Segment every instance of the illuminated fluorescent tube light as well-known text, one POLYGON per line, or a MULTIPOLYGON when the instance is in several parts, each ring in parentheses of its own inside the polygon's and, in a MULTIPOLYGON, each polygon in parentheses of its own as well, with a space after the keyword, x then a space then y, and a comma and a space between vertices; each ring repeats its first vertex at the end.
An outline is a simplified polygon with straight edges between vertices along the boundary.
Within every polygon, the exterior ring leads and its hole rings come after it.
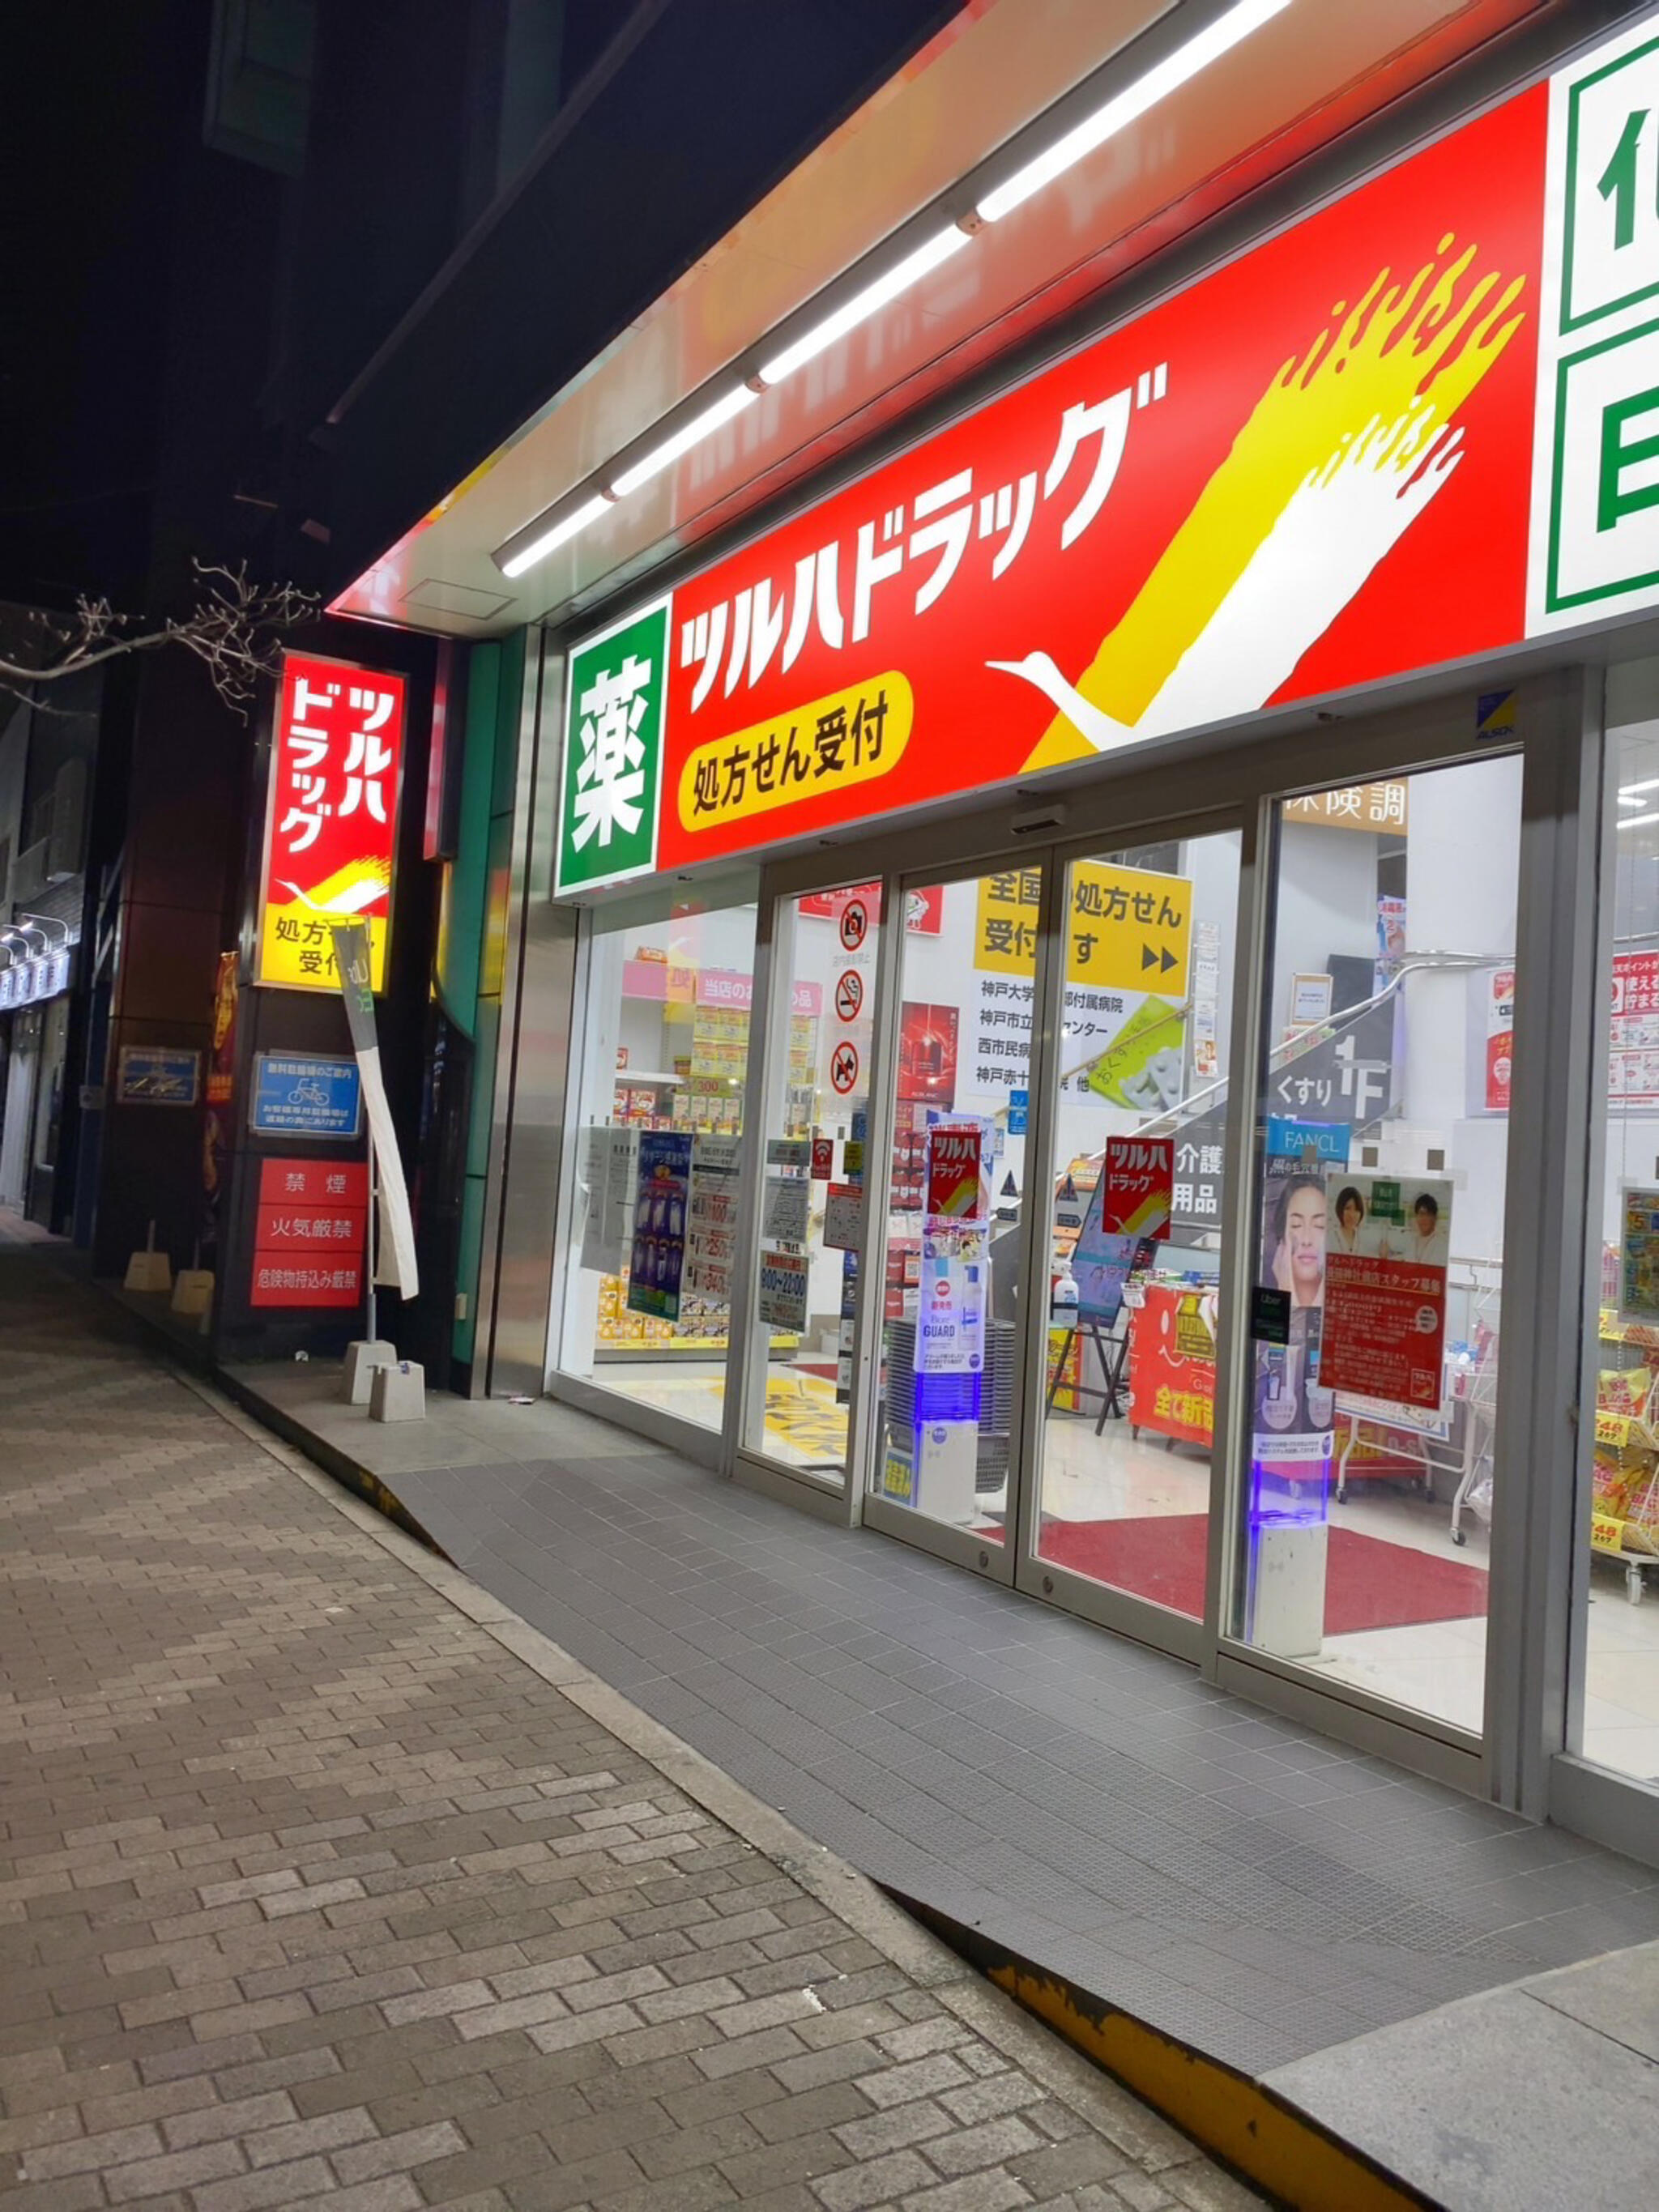
POLYGON ((1618 795, 1621 800, 1659 788, 1659 776, 1643 780, 1626 786, 1620 787, 1618 795))
POLYGON ((986 222, 996 222, 1267 23, 1290 5, 1290 0, 1238 0, 1236 4, 1115 96, 977 203, 976 213, 986 222))
POLYGON ((1627 816, 1618 821, 1617 827, 1620 831, 1659 822, 1659 811, 1650 811, 1632 816, 1627 816))
POLYGON ((611 488, 615 497, 624 498, 753 402, 757 395, 745 386, 739 384, 679 428, 639 461, 614 477, 611 488))
POLYGON ((937 234, 760 367, 759 379, 769 386, 778 384, 966 245, 970 234, 953 224, 937 234))
POLYGON ((501 564, 503 574, 511 580, 520 575, 576 535, 613 503, 603 495, 595 495, 560 519, 546 531, 501 564))

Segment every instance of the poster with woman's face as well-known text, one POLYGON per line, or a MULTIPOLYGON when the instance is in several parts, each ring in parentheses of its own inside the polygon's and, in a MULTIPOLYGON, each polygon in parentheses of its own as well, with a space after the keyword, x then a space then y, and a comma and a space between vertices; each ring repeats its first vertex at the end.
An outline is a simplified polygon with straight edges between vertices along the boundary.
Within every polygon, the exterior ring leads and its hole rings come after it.
POLYGON ((1285 1294, 1287 1316, 1285 1343, 1256 1342, 1252 1454, 1260 1467, 1281 1468, 1292 1477, 1311 1474, 1330 1456, 1334 1405, 1331 1393, 1319 1385, 1319 1363, 1326 1278, 1329 1200, 1328 1177, 1346 1164, 1350 1136, 1349 1126, 1269 1120, 1262 1168, 1261 1285, 1285 1294))
MULTIPOLYGON (((1323 1304, 1328 1206, 1325 1176, 1317 1170, 1306 1170, 1292 1162, 1284 1164, 1290 1171, 1268 1181, 1264 1213, 1263 1282, 1291 1294, 1292 1310, 1323 1304)), ((1280 1163, 1268 1161, 1270 1170, 1280 1163)))

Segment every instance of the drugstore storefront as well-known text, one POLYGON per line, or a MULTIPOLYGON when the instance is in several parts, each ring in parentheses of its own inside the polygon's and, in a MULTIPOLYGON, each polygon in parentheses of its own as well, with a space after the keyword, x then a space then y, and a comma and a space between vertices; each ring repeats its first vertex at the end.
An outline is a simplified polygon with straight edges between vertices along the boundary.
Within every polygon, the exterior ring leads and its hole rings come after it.
POLYGON ((1659 409, 1659 222, 1600 187, 1658 47, 1634 32, 1478 117, 685 581, 544 646, 539 741, 572 1002, 546 1385, 813 1511, 890 1534, 1190 1660, 1217 1681, 1462 1784, 1656 1856, 1659 1846, 1659 547, 1646 414, 1659 409))

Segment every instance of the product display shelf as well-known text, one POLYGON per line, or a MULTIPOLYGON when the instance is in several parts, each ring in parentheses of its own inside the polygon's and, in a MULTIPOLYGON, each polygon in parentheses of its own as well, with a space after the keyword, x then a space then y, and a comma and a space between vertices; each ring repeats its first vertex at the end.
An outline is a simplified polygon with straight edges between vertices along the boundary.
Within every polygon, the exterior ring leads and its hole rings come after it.
POLYGON ((1598 1336, 1604 1349, 1597 1380, 1594 1484, 1590 1533, 1592 1555, 1618 1565, 1625 1570, 1627 1596, 1632 1604, 1642 1602, 1647 1580, 1659 1577, 1659 1324, 1622 1321, 1613 1306, 1601 1310, 1598 1336))

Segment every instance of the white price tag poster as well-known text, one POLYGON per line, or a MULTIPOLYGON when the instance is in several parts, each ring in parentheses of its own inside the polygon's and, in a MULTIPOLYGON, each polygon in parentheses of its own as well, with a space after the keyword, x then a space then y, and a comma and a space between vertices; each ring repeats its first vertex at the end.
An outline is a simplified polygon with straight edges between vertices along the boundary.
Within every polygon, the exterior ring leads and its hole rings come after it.
POLYGON ((769 1328, 787 1334, 799 1334, 805 1327, 808 1290, 808 1262, 803 1255, 762 1248, 757 1301, 759 1318, 769 1328))
POLYGON ((862 1240, 865 1191, 859 1186, 848 1184, 832 1184, 828 1190, 825 1206, 823 1242, 826 1248, 856 1252, 862 1240))
POLYGON ((739 1139, 719 1134, 699 1134, 694 1139, 684 1285, 688 1292, 712 1302, 728 1303, 731 1291, 731 1271, 735 1245, 738 1196, 739 1139))

